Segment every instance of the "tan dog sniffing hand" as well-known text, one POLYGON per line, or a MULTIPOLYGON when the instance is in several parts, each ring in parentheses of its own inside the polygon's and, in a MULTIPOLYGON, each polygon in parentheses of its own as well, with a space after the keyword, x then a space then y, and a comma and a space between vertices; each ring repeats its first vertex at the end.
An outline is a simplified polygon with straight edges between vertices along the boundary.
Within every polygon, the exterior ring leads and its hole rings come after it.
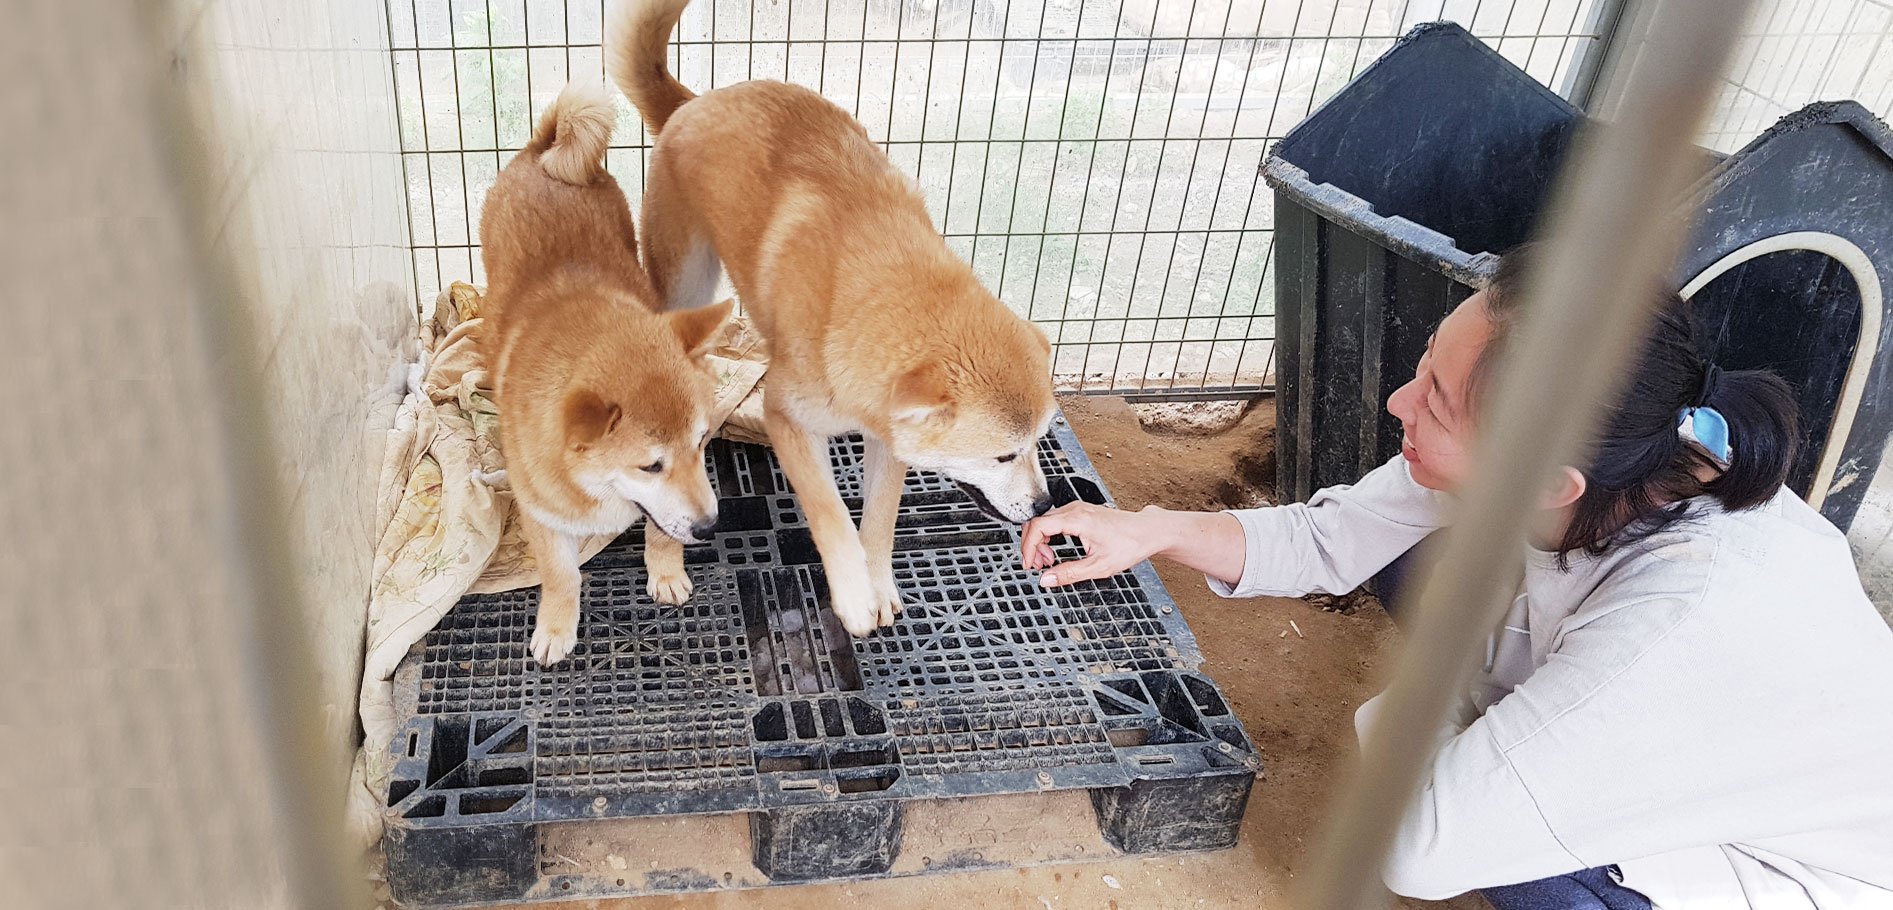
POLYGON ((1046 337, 989 293, 936 232, 915 184, 898 171, 850 115, 811 90, 779 82, 749 81, 696 97, 672 77, 665 63, 665 43, 689 0, 627 0, 611 12, 606 39, 607 68, 656 136, 644 205, 644 261, 657 290, 673 309, 708 302, 724 267, 772 353, 764 405, 771 444, 805 511, 829 581, 831 606, 850 633, 863 636, 894 621, 901 603, 891 566, 895 521, 907 466, 943 473, 966 489, 982 511, 999 520, 1020 524, 1051 505, 1034 447, 1055 414, 1046 337), (864 515, 857 533, 828 464, 827 438, 858 430, 866 439, 864 515))

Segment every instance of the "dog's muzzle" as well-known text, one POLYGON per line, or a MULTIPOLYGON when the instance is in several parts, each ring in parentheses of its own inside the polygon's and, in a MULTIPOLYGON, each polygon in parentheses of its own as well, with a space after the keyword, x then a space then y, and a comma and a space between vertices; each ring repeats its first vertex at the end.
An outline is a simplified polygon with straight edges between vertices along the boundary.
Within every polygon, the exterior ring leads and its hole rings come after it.
POLYGON ((972 499, 977 508, 986 516, 1001 523, 1012 524, 1018 523, 998 510, 978 487, 955 479, 955 484, 972 499))
MULTIPOLYGON (((714 536, 719 522, 719 516, 714 513, 708 516, 701 517, 686 525, 674 525, 669 522, 659 522, 658 526, 664 534, 684 545, 696 545, 709 542, 714 536)), ((649 509, 644 509, 646 516, 655 516, 649 509)))

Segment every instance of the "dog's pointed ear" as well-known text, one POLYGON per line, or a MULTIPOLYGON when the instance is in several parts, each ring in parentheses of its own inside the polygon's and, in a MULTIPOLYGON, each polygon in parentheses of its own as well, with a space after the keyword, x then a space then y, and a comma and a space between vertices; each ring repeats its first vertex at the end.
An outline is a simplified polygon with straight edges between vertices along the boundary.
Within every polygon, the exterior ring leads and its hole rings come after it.
POLYGON ((684 310, 673 311, 667 314, 672 330, 679 340, 690 358, 699 359, 708 353, 718 336, 720 330, 733 312, 734 302, 731 298, 712 305, 684 310))
POLYGON ((583 450, 615 429, 622 415, 622 410, 618 404, 606 400, 590 389, 580 388, 567 393, 563 407, 564 426, 567 444, 574 450, 583 450))
POLYGON ((896 423, 919 424, 938 418, 949 417, 953 414, 954 404, 947 379, 943 371, 935 365, 924 365, 908 372, 897 381, 892 393, 890 413, 896 423))

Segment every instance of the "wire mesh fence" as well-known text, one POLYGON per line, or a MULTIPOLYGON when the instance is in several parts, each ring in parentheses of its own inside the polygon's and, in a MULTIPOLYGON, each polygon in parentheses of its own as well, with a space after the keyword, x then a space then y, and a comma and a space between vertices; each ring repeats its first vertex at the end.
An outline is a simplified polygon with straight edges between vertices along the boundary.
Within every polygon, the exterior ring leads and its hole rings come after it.
POLYGON ((1883 117, 1893 115, 1893 0, 1765 0, 1754 5, 1713 112, 1706 144, 1720 151, 1734 151, 1786 114, 1815 100, 1854 100, 1883 117))
MULTIPOLYGON (((785 79, 817 90, 856 116, 901 169, 919 181, 941 234, 1002 300, 1043 327, 1055 343, 1054 370, 1062 387, 1087 391, 1173 395, 1238 394, 1268 385, 1274 343, 1271 196, 1259 179, 1259 164, 1271 144, 1418 22, 1457 20, 1543 82, 1568 93, 1598 39, 1606 0, 701 0, 687 11, 671 47, 678 79, 700 92, 753 78, 785 79)), ((452 280, 482 281, 477 224, 480 203, 505 160, 527 139, 533 117, 569 79, 602 79, 601 0, 389 0, 389 34, 408 186, 417 298, 426 301, 452 280)), ((649 141, 623 99, 608 166, 634 200, 642 192, 649 141)))

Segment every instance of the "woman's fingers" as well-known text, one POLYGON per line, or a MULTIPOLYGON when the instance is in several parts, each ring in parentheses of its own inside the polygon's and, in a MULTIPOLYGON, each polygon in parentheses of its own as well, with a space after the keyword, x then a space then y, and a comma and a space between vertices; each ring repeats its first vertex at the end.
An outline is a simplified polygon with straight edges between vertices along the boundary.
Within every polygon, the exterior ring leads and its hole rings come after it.
POLYGON ((1022 544, 1022 565, 1028 569, 1038 569, 1048 566, 1055 561, 1055 556, 1047 545, 1041 544, 1032 547, 1022 544))
POLYGON ((1053 528, 1055 511, 1032 519, 1024 527, 1021 542, 1021 557, 1027 568, 1040 568, 1034 562, 1042 553, 1048 550, 1045 540, 1057 533, 1053 528))
POLYGON ((1057 565, 1040 575, 1040 584, 1045 587, 1057 587, 1118 574, 1124 567, 1115 565, 1116 560, 1100 548, 1084 558, 1057 565))
POLYGON ((1021 561, 1027 570, 1046 570, 1040 577, 1041 584, 1049 588, 1115 575, 1143 557, 1134 554, 1140 545, 1133 516, 1108 508, 1080 502, 1056 509, 1027 523, 1021 538, 1021 561), (1048 541, 1056 535, 1076 538, 1086 556, 1061 564, 1048 541))
POLYGON ((1082 527, 1089 523, 1085 521, 1086 509, 1097 508, 1088 503, 1076 502, 1053 510, 1028 522, 1025 526, 1021 542, 1021 554, 1027 568, 1040 568, 1054 564, 1056 559, 1047 542, 1052 536, 1083 536, 1082 527), (1034 565, 1035 556, 1041 561, 1034 565))
POLYGON ((1048 545, 1040 544, 1033 553, 1031 563, 1028 567, 1033 569, 1050 567, 1055 564, 1057 560, 1054 552, 1048 545))

